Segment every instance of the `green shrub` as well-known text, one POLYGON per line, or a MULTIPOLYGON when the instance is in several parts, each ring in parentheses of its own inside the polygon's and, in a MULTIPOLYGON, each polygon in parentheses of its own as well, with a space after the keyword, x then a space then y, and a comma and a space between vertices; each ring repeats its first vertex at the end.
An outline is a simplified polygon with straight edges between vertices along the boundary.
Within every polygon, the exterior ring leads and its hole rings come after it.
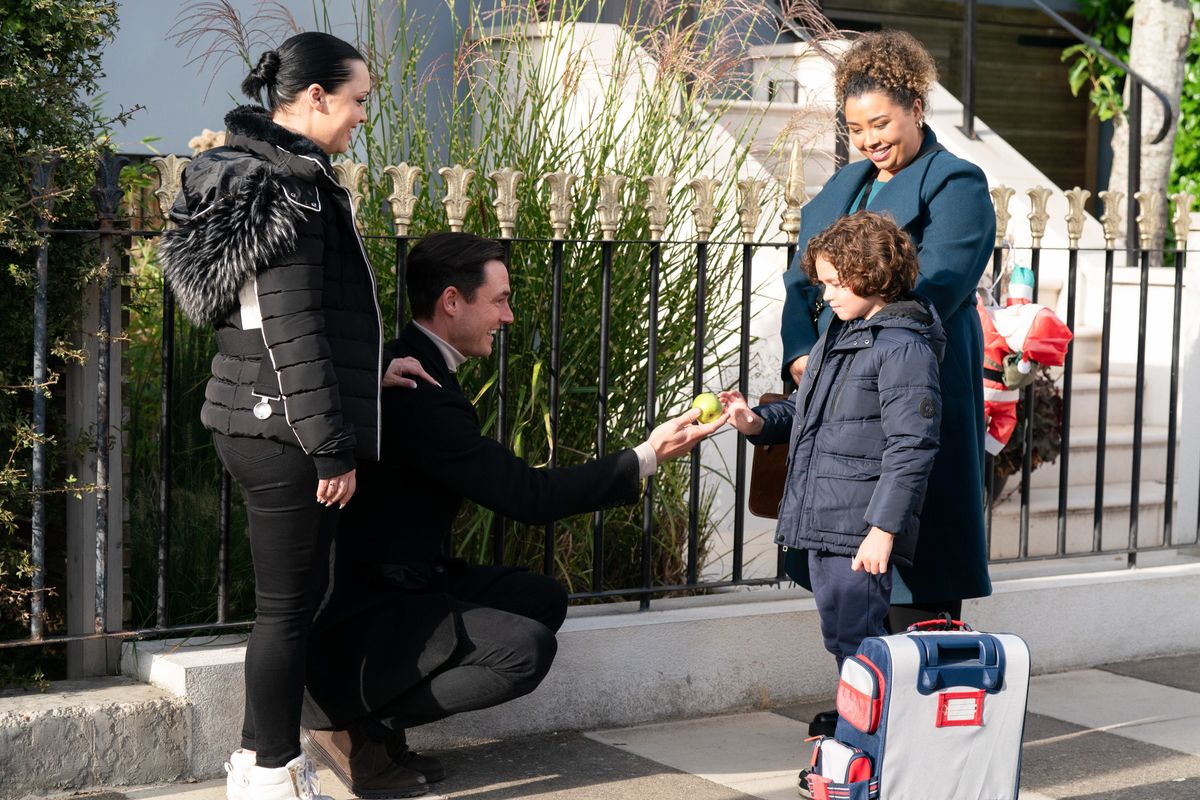
MULTIPOLYGON (((88 193, 94 181, 94 164, 111 120, 103 120, 86 98, 96 92, 101 52, 116 30, 116 3, 106 0, 36 0, 8 5, 0 22, 0 62, 5 65, 0 84, 0 286, 0 398, 0 640, 28 635, 31 494, 29 469, 34 438, 30 414, 32 391, 44 391, 48 397, 46 585, 53 593, 47 599, 47 632, 60 632, 64 615, 61 586, 65 574, 64 509, 76 493, 63 467, 72 444, 62 439, 64 396, 59 378, 65 362, 77 357, 80 294, 98 264, 93 247, 77 237, 52 237, 50 244, 49 335, 51 350, 49 386, 32 387, 33 293, 37 252, 44 239, 36 233, 37 214, 30 202, 30 159, 54 155, 62 160, 55 177, 54 208, 44 219, 52 227, 73 228, 94 225, 95 213, 88 193)), ((0 684, 61 675, 62 663, 56 656, 39 664, 42 651, 6 651, 0 666, 0 684)))

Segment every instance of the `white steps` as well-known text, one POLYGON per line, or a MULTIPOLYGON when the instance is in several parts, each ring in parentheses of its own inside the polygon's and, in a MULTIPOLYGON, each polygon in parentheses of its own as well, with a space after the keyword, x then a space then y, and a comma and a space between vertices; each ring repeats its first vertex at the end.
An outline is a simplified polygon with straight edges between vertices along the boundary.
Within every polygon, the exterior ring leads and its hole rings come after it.
MULTIPOLYGON (((1095 485, 1068 486, 1066 501, 1066 555, 1092 552, 1094 543, 1095 501, 1095 485)), ((1058 487, 1031 488, 1028 556, 1045 556, 1055 554, 1057 546, 1058 514, 1058 487)), ((1019 556, 1020 504, 1019 483, 1009 483, 1000 502, 993 508, 990 558, 995 559, 1011 559, 1019 556)), ((1103 504, 1101 550, 1113 550, 1128 547, 1129 539, 1131 485, 1127 482, 1105 484, 1103 504)), ((1163 533, 1163 514, 1166 487, 1163 482, 1143 481, 1139 488, 1138 547, 1161 545, 1163 533)))

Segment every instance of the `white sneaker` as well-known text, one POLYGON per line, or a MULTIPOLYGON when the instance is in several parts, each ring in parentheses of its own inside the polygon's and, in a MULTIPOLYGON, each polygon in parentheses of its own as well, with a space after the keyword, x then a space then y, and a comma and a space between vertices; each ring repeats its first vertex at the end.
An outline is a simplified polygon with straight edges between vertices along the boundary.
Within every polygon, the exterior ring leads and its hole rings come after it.
MULTIPOLYGON (((315 766, 305 755, 300 754, 283 767, 277 768, 266 768, 255 766, 246 771, 246 783, 238 790, 245 793, 238 795, 237 799, 254 800, 334 800, 320 793, 320 783, 315 766)), ((229 800, 235 800, 234 795, 229 793, 229 800)), ((234 772, 230 770, 229 775, 233 776, 234 772)))
POLYGON ((227 775, 227 800, 252 800, 248 790, 250 770, 255 767, 256 755, 253 751, 238 749, 232 753, 229 760, 223 765, 227 775))

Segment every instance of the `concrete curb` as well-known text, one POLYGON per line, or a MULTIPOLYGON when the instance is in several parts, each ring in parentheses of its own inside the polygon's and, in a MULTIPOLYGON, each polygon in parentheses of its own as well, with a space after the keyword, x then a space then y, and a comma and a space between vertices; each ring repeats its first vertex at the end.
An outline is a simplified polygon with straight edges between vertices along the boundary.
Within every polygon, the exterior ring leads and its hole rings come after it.
MULTIPOLYGON (((594 613, 592 608, 577 610, 560 631, 558 660, 547 679, 535 693, 503 706, 463 715, 414 730, 409 739, 417 748, 437 748, 541 732, 627 726, 652 721, 770 707, 831 696, 836 677, 833 663, 823 649, 814 602, 798 589, 692 599, 680 607, 642 613, 594 613)), ((966 602, 963 615, 980 630, 1014 632, 1028 640, 1038 673, 1181 652, 1200 639, 1200 617, 1175 612, 1200 606, 1200 563, 999 580, 992 597, 966 602), (1170 624, 1149 624, 1170 614, 1170 624)), ((187 700, 191 706, 190 761, 195 777, 213 776, 236 743, 242 712, 242 640, 214 639, 126 644, 122 667, 130 674, 187 700)))
POLYGON ((0 800, 24 797, 27 792, 104 785, 129 785, 175 781, 190 774, 187 741, 191 721, 187 701, 151 686, 119 677, 55 683, 47 693, 16 693, 0 697, 0 800))

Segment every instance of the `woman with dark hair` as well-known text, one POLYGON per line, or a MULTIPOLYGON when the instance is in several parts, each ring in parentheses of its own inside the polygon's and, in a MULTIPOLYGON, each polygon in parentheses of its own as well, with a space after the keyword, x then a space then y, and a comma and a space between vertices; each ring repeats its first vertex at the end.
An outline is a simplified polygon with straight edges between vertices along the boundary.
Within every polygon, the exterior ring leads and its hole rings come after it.
POLYGON ((267 109, 253 104, 236 108, 226 116, 226 145, 198 156, 184 171, 181 191, 169 216, 176 226, 165 234, 159 250, 167 282, 183 312, 195 323, 215 327, 218 347, 200 416, 212 434, 219 457, 245 498, 255 576, 256 620, 245 656, 245 712, 241 747, 227 763, 227 796, 233 800, 315 800, 321 797, 313 766, 301 752, 299 733, 309 635, 313 617, 328 583, 329 551, 340 509, 354 498, 356 460, 379 458, 381 385, 415 385, 405 374, 429 378, 413 359, 385 361, 374 275, 355 226, 350 195, 334 178, 329 155, 348 150, 354 129, 366 119, 364 105, 372 84, 363 56, 350 44, 327 34, 311 32, 292 36, 276 50, 264 53, 241 87, 251 99, 266 95, 267 109))
MULTIPOLYGON (((958 618, 963 599, 991 594, 984 530, 982 490, 984 419, 982 388, 982 332, 974 306, 976 285, 991 256, 996 223, 985 177, 980 168, 947 152, 926 123, 929 90, 937 79, 935 63, 923 46, 907 33, 886 31, 863 35, 845 51, 836 69, 835 88, 852 144, 866 159, 840 168, 803 210, 798 253, 784 277, 786 295, 782 323, 784 377, 799 383, 814 343, 830 322, 830 310, 819 305, 822 287, 812 282, 801 267, 809 240, 843 215, 866 209, 890 215, 910 236, 917 247, 920 268, 915 291, 931 300, 943 323, 947 344, 940 372, 942 404, 940 447, 930 474, 912 566, 898 566, 893 581, 889 627, 895 632, 918 620, 947 612, 958 618)), ((788 573, 801 585, 809 586, 805 553, 787 552, 788 573)), ((836 712, 824 712, 814 722, 812 733, 832 733, 836 712)))

